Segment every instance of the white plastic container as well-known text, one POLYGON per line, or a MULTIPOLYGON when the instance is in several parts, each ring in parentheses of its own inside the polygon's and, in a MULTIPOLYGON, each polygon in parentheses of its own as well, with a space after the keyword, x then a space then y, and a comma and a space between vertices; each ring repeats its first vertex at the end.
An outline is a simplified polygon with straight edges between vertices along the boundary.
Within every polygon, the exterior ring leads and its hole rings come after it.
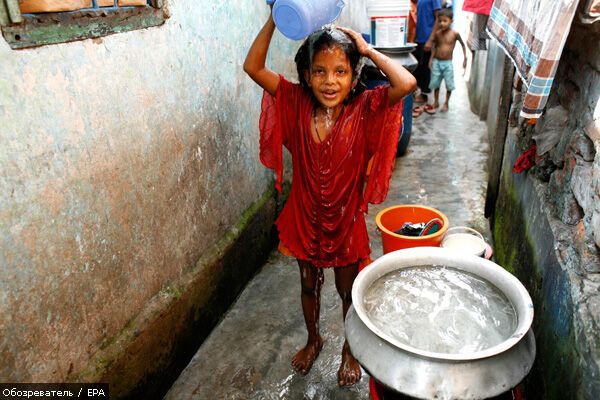
POLYGON ((480 232, 468 227, 454 227, 448 229, 440 245, 440 247, 460 252, 466 254, 470 254, 482 257, 485 255, 487 244, 480 232))
POLYGON ((370 20, 371 32, 371 42, 375 48, 394 48, 406 46, 408 31, 408 19, 411 7, 410 0, 370 0, 367 4, 367 14, 370 20))

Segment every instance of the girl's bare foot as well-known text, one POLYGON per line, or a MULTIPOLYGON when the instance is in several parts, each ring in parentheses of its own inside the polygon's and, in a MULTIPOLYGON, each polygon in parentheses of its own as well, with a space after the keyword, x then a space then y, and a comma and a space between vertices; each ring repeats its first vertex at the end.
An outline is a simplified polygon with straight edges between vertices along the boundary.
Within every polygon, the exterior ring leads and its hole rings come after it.
POLYGON ((295 355, 292 360, 292 367, 298 372, 303 375, 306 375, 310 370, 314 362, 318 356, 321 350, 323 345, 323 339, 319 336, 316 341, 310 342, 295 355))
POLYGON ((348 343, 345 340, 342 352, 342 359, 340 367, 338 371, 338 382, 339 386, 350 386, 356 384, 360 380, 361 376, 361 368, 358 362, 351 353, 348 343))
POLYGON ((446 112, 450 109, 449 108, 448 104, 444 104, 441 109, 441 112, 446 112))

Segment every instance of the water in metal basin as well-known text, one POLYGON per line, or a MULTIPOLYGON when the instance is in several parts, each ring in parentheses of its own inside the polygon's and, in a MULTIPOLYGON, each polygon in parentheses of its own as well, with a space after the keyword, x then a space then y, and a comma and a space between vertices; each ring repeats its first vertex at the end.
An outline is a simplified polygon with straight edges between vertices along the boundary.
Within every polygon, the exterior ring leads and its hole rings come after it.
POLYGON ((517 327, 517 317, 515 309, 505 295, 489 282, 472 274, 449 267, 439 266, 418 266, 396 270, 378 279, 369 287, 363 300, 369 319, 383 332, 401 342, 424 351, 451 354, 467 354, 483 350, 495 346, 510 337, 517 327))

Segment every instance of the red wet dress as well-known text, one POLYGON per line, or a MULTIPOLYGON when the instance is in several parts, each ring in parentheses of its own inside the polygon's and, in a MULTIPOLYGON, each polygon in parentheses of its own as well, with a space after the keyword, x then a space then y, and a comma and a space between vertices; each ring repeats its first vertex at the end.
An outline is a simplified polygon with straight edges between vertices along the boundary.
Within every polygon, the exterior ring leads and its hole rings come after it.
POLYGON ((402 119, 402 101, 389 108, 388 103, 388 87, 383 87, 365 91, 347 105, 324 141, 318 144, 311 135, 311 119, 315 105, 311 93, 281 77, 275 97, 266 92, 263 96, 260 123, 260 161, 267 167, 275 170, 277 190, 281 190, 283 170, 282 147, 286 147, 291 154, 293 171, 290 195, 276 223, 281 243, 297 259, 308 261, 318 267, 330 267, 345 266, 367 258, 371 254, 364 215, 368 203, 381 203, 386 197, 393 168, 402 119), (372 158, 370 174, 367 182, 367 166, 372 158))

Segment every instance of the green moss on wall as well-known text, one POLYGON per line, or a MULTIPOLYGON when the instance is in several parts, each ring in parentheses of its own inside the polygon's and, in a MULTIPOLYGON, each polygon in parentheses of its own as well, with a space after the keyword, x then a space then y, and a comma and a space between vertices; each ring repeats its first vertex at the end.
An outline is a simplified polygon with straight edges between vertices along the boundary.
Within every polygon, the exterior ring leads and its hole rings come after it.
POLYGON ((560 400, 576 398, 574 394, 578 384, 579 374, 574 335, 568 282, 554 257, 549 261, 550 257, 544 257, 542 262, 540 252, 542 246, 536 242, 537 238, 531 231, 534 227, 528 225, 532 220, 532 216, 526 213, 512 182, 503 178, 494 216, 492 220, 496 262, 520 279, 529 291, 535 307, 535 314, 533 327, 537 343, 537 353, 535 363, 523 386, 528 399, 560 400))
POLYGON ((129 321, 118 334, 105 340, 84 372, 72 377, 72 381, 101 381, 110 383, 112 397, 126 399, 151 398, 157 394, 164 394, 223 315, 259 267, 264 264, 274 244, 273 222, 278 210, 277 204, 285 199, 273 189, 266 192, 243 212, 236 224, 198 260, 194 267, 178 281, 166 283, 157 295, 139 315, 129 321))

